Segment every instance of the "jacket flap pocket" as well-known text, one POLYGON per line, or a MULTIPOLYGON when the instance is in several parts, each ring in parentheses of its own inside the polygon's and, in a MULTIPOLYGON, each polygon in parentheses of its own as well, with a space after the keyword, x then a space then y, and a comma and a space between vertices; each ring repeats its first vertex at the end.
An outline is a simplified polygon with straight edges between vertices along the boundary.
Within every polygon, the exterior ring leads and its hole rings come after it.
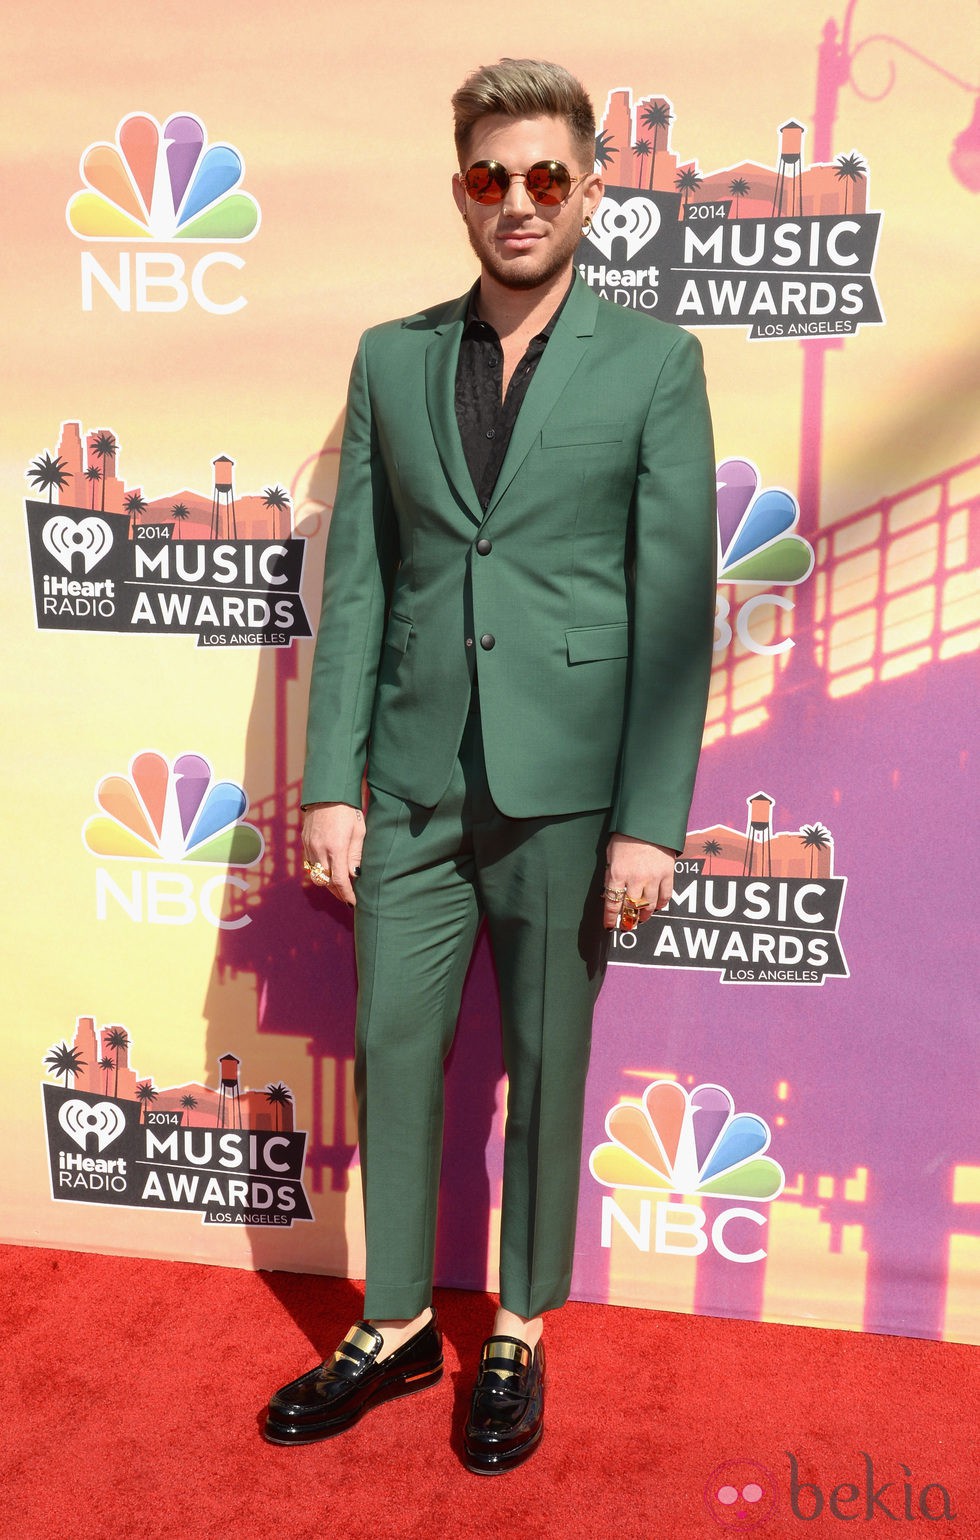
POLYGON ((405 617, 392 613, 389 617, 386 634, 386 644, 401 652, 405 652, 413 629, 413 622, 405 617))
POLYGON ((623 658, 627 656, 629 627, 627 622, 599 626, 574 628, 566 631, 568 662, 572 664, 589 661, 623 658))
POLYGON ((541 439, 543 447, 570 447, 593 444, 621 442, 623 438, 623 422, 592 422, 577 425, 547 424, 543 427, 541 439))

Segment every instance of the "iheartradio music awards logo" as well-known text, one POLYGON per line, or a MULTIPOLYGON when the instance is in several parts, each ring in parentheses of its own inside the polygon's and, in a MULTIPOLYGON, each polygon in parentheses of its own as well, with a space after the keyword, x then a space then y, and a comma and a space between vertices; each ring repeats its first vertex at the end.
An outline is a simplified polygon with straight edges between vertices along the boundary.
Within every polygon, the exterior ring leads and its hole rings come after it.
POLYGON ((290 1227, 294 1220, 313 1218, 302 1182, 307 1134, 295 1129, 293 1092, 281 1082, 270 1083, 261 1091, 240 1084, 240 1059, 231 1052, 218 1058, 218 1087, 193 1082, 158 1088, 151 1077, 141 1078, 129 1061, 132 1039, 120 1024, 98 1028, 93 1017, 79 1016, 72 1041, 53 1045, 42 1062, 52 1081, 42 1083, 52 1200, 142 1209, 201 1212, 203 1223, 290 1227))
POLYGON ((83 187, 67 202, 66 217, 70 231, 86 243, 136 243, 143 249, 116 252, 114 266, 108 253, 81 253, 82 310, 93 311, 96 287, 120 311, 171 312, 182 310, 191 300, 210 314, 229 316, 248 303, 243 295, 230 293, 227 272, 216 277, 216 268, 242 269, 245 264, 239 255, 218 249, 192 259, 160 248, 174 244, 223 245, 248 242, 260 227, 260 209, 254 197, 240 188, 246 171, 240 151, 226 141, 209 144, 203 119, 189 112, 175 112, 162 125, 151 115, 138 111, 121 119, 113 142, 97 141, 83 151, 79 167, 83 187))
POLYGON ((136 753, 127 774, 107 774, 96 786, 95 799, 99 812, 86 821, 81 834, 84 847, 101 862, 126 863, 127 875, 115 874, 101 863, 96 869, 96 914, 100 922, 119 912, 135 923, 182 926, 193 923, 200 917, 220 930, 238 929, 252 922, 248 913, 228 916, 229 901, 237 894, 239 908, 250 887, 240 870, 255 866, 265 851, 264 839, 258 829, 243 819, 249 803, 245 791, 236 781, 215 779, 210 761, 198 753, 181 753, 172 762, 155 750, 136 753), (210 876, 205 868, 217 866, 219 870, 210 876))
POLYGON ((744 1250, 745 1223, 760 1229, 768 1223, 764 1211, 743 1204, 767 1204, 779 1196, 786 1186, 784 1169, 766 1153, 772 1138, 768 1124, 756 1114, 735 1111, 733 1096, 725 1087, 705 1083, 688 1090, 674 1080, 657 1080, 648 1085, 639 1100, 621 1100, 605 1117, 607 1141, 593 1148, 588 1165, 593 1178, 616 1194, 602 1196, 601 1246, 611 1247, 614 1222, 638 1251, 692 1257, 712 1248, 729 1262, 746 1264, 762 1260, 767 1252, 757 1243, 744 1250), (672 1195, 726 1200, 729 1205, 713 1213, 698 1205, 674 1201, 672 1195), (634 1216, 636 1201, 624 1207, 618 1199, 626 1190, 640 1194, 638 1217, 634 1216))
POLYGON ((48 500, 25 499, 37 629, 140 635, 194 635, 199 647, 289 647, 294 637, 309 637, 312 631, 300 596, 306 540, 293 534, 291 496, 276 482, 253 494, 235 490, 235 461, 224 453, 210 459, 211 491, 185 487, 151 499, 121 476, 121 446, 115 432, 107 428, 85 430, 77 419, 63 421, 56 451, 40 453, 25 471, 30 486, 48 500))
POLYGON ((862 324, 881 324, 883 318, 873 275, 881 215, 868 210, 868 164, 855 150, 826 163, 806 163, 806 126, 793 120, 775 126, 774 155, 771 164, 743 158, 717 170, 702 171, 698 160, 674 145, 675 109, 670 97, 653 93, 634 102, 631 88, 611 90, 596 141, 596 167, 605 181, 605 195, 577 250, 577 267, 587 283, 608 300, 687 327, 746 326, 751 340, 854 334, 862 324))
POLYGON ((822 985, 826 978, 849 976, 838 933, 846 884, 844 877, 834 875, 834 841, 831 831, 817 820, 795 831, 773 832, 774 799, 762 790, 746 799, 748 811, 745 833, 722 824, 690 832, 676 865, 670 904, 633 932, 612 932, 611 963, 678 969, 698 969, 718 972, 723 983, 790 985, 822 985))

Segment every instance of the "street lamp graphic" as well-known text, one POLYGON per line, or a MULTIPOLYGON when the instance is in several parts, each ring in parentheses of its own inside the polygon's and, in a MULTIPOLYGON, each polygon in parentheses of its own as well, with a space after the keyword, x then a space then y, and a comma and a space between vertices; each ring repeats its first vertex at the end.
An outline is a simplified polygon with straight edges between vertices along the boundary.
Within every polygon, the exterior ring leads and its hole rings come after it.
MULTIPOLYGON (((858 0, 849 0, 840 30, 834 17, 825 22, 818 57, 812 157, 815 163, 828 163, 832 155, 832 139, 841 91, 848 86, 863 100, 876 103, 889 95, 896 81, 895 62, 889 57, 887 78, 881 90, 868 91, 854 77, 854 63, 868 49, 883 47, 905 54, 976 99, 972 120, 955 141, 949 159, 954 176, 968 191, 980 192, 980 86, 959 77, 900 38, 888 33, 874 33, 855 43, 852 39, 852 24, 858 0)), ((819 527, 825 363, 826 351, 843 347, 843 337, 814 337, 801 340, 804 356, 799 463, 797 486, 800 508, 812 534, 819 527)), ((796 630, 802 635, 813 634, 814 590, 805 588, 800 595, 796 630)), ((810 655, 797 658, 797 666, 812 672, 816 666, 813 648, 799 650, 810 655)))

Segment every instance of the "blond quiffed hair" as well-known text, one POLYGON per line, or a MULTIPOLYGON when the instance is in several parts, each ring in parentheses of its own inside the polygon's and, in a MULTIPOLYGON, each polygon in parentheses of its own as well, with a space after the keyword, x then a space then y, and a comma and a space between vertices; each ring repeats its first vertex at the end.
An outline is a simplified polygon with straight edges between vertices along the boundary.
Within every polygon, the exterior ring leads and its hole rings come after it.
POLYGON ((583 166, 591 170, 595 156, 595 118, 592 103, 581 82, 562 66, 543 60, 502 58, 497 64, 481 67, 469 75, 452 97, 455 143, 461 166, 465 164, 471 131, 480 118, 498 114, 514 118, 549 116, 565 120, 583 166))

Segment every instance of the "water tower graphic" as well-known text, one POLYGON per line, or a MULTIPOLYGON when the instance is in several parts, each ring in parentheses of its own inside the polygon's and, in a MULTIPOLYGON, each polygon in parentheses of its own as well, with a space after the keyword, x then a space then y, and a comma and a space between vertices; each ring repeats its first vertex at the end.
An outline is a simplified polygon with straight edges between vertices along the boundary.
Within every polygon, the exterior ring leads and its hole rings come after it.
POLYGON ((218 1127, 242 1128, 243 1124, 242 1120, 239 1075, 241 1061, 234 1054, 225 1054, 219 1058, 220 1072, 218 1115, 218 1127))
POLYGON ((792 120, 780 127, 780 155, 771 216, 776 217, 785 214, 796 216, 802 214, 802 140, 805 128, 792 120))
POLYGON ((210 534, 212 539, 217 539, 222 537, 221 521, 222 511, 224 512, 224 538, 237 538, 237 527, 233 483, 234 460, 222 454, 213 461, 214 475, 210 534))
POLYGON ((759 859, 758 871, 761 876, 772 876, 771 843, 771 825, 774 800, 765 793, 760 792, 747 799, 749 810, 749 819, 746 832, 746 841, 742 876, 751 876, 756 869, 755 864, 756 851, 759 859))

